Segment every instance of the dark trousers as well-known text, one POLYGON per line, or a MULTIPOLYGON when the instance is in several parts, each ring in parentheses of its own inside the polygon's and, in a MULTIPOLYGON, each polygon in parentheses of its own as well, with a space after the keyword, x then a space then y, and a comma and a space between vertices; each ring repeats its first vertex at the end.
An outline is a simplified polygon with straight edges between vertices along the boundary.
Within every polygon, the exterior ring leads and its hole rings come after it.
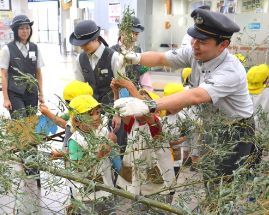
MULTIPOLYGON (((19 94, 12 91, 8 91, 8 95, 12 106, 12 110, 9 111, 12 119, 17 119, 22 117, 25 118, 32 115, 35 115, 37 111, 37 108, 34 109, 36 110, 30 110, 29 107, 33 107, 37 107, 38 104, 38 98, 37 94, 30 94, 26 89, 24 93, 25 94, 19 94)), ((38 169, 34 167, 29 167, 25 164, 25 171, 26 175, 39 175, 40 173, 38 169)), ((29 156, 35 157, 36 156, 36 152, 33 148, 33 150, 25 151, 24 152, 25 159, 29 156)), ((37 187, 41 187, 40 177, 37 180, 37 187)))
POLYGON ((12 91, 8 91, 8 95, 12 106, 12 110, 9 111, 11 116, 11 118, 16 119, 20 117, 24 117, 25 118, 31 115, 35 115, 37 111, 37 108, 36 109, 36 110, 30 110, 29 107, 37 107, 37 106, 38 104, 38 95, 36 94, 29 93, 26 89, 24 93, 25 94, 19 94, 12 91))
POLYGON ((241 125, 236 124, 232 133, 232 139, 228 131, 225 133, 227 133, 224 138, 224 141, 226 138, 228 142, 231 138, 233 142, 237 142, 236 146, 233 151, 235 154, 230 156, 229 159, 225 159, 219 163, 218 159, 216 162, 217 166, 217 171, 219 176, 224 175, 230 175, 234 172, 232 171, 235 170, 241 165, 245 162, 245 159, 240 161, 239 164, 236 164, 238 160, 245 156, 250 155, 251 149, 254 143, 250 142, 246 142, 245 137, 255 136, 255 131, 254 133, 255 126, 253 121, 252 121, 247 124, 249 125, 245 125, 239 126, 241 125))
MULTIPOLYGON (((236 145, 232 151, 236 153, 224 159, 223 160, 218 158, 215 159, 215 164, 216 166, 215 173, 218 173, 214 176, 206 175, 204 175, 204 180, 208 180, 210 178, 212 179, 216 177, 219 177, 227 175, 232 175, 234 170, 236 170, 239 166, 243 165, 247 158, 248 155, 250 155, 252 146, 253 146, 253 143, 248 140, 245 139, 245 137, 254 137, 255 135, 254 131, 255 129, 254 121, 250 121, 252 122, 248 122, 248 125, 242 125, 236 124, 231 133, 227 130, 223 136, 223 134, 219 134, 221 144, 224 144, 230 141, 232 141, 236 143, 236 145), (243 159, 238 163, 237 162, 243 157, 247 157, 243 159)), ((220 181, 221 180, 214 180, 211 184, 210 188, 211 189, 206 192, 214 192, 214 188, 218 188, 220 181)), ((233 181, 233 177, 232 176, 228 178, 223 178, 223 181, 229 182, 233 181)), ((205 182, 205 187, 207 187, 207 182, 205 182)))

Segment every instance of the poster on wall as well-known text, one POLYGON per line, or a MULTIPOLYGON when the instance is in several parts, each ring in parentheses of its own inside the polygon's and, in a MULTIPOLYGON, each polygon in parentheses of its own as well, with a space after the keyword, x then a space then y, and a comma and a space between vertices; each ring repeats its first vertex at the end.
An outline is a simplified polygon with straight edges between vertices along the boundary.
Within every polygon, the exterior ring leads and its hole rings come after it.
POLYGON ((113 2, 114 3, 109 3, 109 23, 119 23, 121 15, 121 3, 117 3, 113 2))
POLYGON ((264 0, 251 0, 253 1, 246 0, 242 0, 242 11, 240 12, 244 13, 253 12, 257 13, 261 13, 263 12, 263 8, 264 0))
POLYGON ((11 9, 11 4, 10 0, 0 0, 0 11, 10 11, 11 9))
POLYGON ((217 4, 217 11, 215 12, 226 14, 232 14, 236 12, 236 8, 237 2, 236 0, 226 0, 224 1, 218 1, 217 4))

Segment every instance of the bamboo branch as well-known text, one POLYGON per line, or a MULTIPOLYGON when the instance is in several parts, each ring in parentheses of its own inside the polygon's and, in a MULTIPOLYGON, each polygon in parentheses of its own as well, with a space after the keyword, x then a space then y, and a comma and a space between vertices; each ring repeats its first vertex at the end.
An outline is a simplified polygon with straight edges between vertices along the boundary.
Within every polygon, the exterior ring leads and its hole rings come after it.
MULTIPOLYGON (((113 188, 103 184, 94 182, 95 184, 95 189, 99 189, 116 195, 142 203, 149 206, 157 208, 174 213, 175 214, 183 215, 181 208, 174 207, 174 206, 150 199, 140 195, 136 195, 123 190, 117 189, 118 188, 113 188)), ((82 178, 73 174, 66 170, 61 170, 50 167, 46 167, 45 165, 41 165, 37 167, 39 168, 39 170, 48 172, 54 175, 81 183, 88 186, 92 185, 93 181, 85 178, 82 178)), ((12 154, 9 158, 9 159, 21 164, 22 164, 21 160, 12 154)), ((37 166, 37 164, 33 162, 29 162, 28 166, 29 165, 33 166, 37 166)), ((0 154, 0 158, 1 158, 6 160, 6 156, 1 153, 0 154)))

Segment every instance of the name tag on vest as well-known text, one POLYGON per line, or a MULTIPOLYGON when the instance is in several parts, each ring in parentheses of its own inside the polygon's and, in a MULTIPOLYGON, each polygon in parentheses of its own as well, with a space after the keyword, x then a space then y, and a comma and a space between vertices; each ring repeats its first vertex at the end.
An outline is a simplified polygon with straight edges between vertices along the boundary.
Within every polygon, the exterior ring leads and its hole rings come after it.
POLYGON ((21 60, 21 58, 17 57, 15 57, 14 60, 21 60))
POLYGON ((107 74, 108 73, 108 69, 103 69, 102 71, 101 69, 101 74, 107 74))

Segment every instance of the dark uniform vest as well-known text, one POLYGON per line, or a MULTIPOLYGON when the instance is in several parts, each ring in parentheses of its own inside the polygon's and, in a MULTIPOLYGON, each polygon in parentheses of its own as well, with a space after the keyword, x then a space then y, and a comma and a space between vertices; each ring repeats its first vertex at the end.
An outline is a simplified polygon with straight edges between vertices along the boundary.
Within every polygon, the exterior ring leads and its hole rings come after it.
MULTIPOLYGON (((139 86, 139 82, 140 74, 142 66, 140 65, 134 65, 130 66, 126 66, 126 76, 139 88, 140 88, 139 86)), ((111 47, 114 51, 120 52, 121 48, 119 44, 117 44, 111 47)), ((141 53, 142 51, 140 47, 134 46, 134 51, 137 53, 141 53)))
POLYGON ((114 76, 113 73, 111 66, 111 61, 114 50, 111 49, 107 47, 105 47, 104 51, 101 57, 93 70, 90 64, 89 59, 87 53, 83 51, 80 55, 79 57, 79 61, 85 81, 91 86, 94 92, 93 96, 98 102, 103 104, 104 105, 114 104, 114 95, 112 90, 110 86, 111 81, 114 76))
POLYGON ((38 86, 35 84, 29 83, 22 85, 21 86, 21 81, 16 81, 14 80, 14 76, 23 76, 11 67, 14 67, 18 69, 23 73, 27 74, 27 73, 32 75, 34 78, 36 73, 37 67, 38 52, 37 47, 38 46, 33 43, 29 42, 29 51, 35 52, 36 59, 29 58, 29 52, 25 59, 22 53, 18 48, 14 41, 7 44, 10 54, 10 59, 8 71, 8 90, 9 90, 22 95, 25 92, 26 88, 29 92, 37 95, 38 91, 38 86), (32 87, 29 86, 32 85, 32 87))

